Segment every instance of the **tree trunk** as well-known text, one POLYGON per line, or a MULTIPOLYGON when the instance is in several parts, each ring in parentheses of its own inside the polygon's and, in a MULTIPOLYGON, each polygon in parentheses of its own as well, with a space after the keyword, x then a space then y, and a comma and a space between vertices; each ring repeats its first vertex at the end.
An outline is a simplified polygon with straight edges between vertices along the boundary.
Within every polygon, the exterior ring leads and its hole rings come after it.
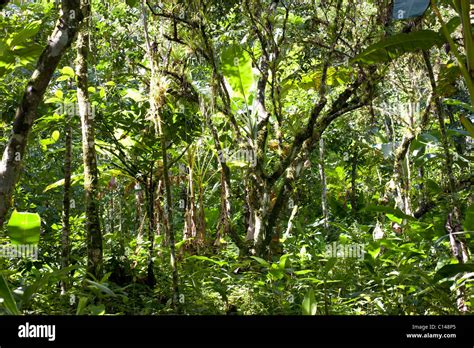
POLYGON ((205 245, 206 233, 206 221, 205 216, 204 199, 204 195, 203 188, 201 180, 199 180, 198 200, 199 204, 199 205, 197 213, 197 237, 200 244, 200 245, 204 246, 205 245))
POLYGON ((328 214, 327 193, 327 186, 325 170, 325 153, 324 140, 321 136, 319 143, 319 166, 321 185, 322 189, 321 194, 321 203, 323 218, 323 225, 326 230, 328 229, 328 220, 329 212, 328 214))
POLYGON ((350 194, 351 210, 354 215, 357 211, 357 187, 356 183, 357 177, 357 170, 358 160, 357 162, 358 157, 355 149, 352 157, 351 166, 351 190, 350 194))
POLYGON ((19 177, 21 166, 26 150, 28 135, 37 116, 37 109, 42 100, 53 74, 66 49, 70 46, 76 35, 78 27, 83 17, 80 8, 80 0, 63 0, 61 7, 61 14, 56 26, 46 47, 39 59, 36 68, 29 81, 23 95, 21 103, 16 112, 12 132, 3 154, 0 164, 0 228, 5 221, 6 216, 11 206, 11 202, 14 189, 19 177))
POLYGON ((97 158, 95 148, 95 143, 94 114, 90 102, 88 91, 88 64, 87 62, 89 50, 88 46, 89 42, 89 25, 91 9, 89 0, 81 0, 81 9, 85 19, 79 32, 77 46, 76 72, 77 78, 77 99, 82 128, 82 142, 84 173, 85 207, 86 211, 86 227, 88 252, 87 271, 93 275, 96 279, 100 279, 102 273, 103 251, 99 211, 99 188, 97 162, 97 158))
POLYGON ((200 242, 198 239, 196 217, 197 219, 195 197, 194 180, 193 159, 190 154, 188 161, 189 164, 187 170, 188 173, 187 178, 186 199, 185 213, 184 234, 185 238, 193 238, 190 244, 191 248, 197 250, 199 247, 200 242))
POLYGON ((148 250, 148 254, 147 277, 147 283, 150 287, 154 287, 156 285, 156 281, 154 273, 154 246, 156 226, 155 213, 155 185, 153 181, 153 173, 150 173, 149 183, 148 183, 146 191, 146 199, 148 211, 147 213, 148 217, 148 243, 149 241, 148 250))
MULTIPOLYGON (((72 133, 71 120, 68 118, 66 128, 65 150, 64 165, 64 185, 63 204, 62 223, 63 221, 61 242, 62 246, 61 251, 61 268, 65 268, 69 266, 70 258, 70 224, 71 192, 71 177, 72 143, 72 133)), ((69 285, 66 279, 61 282, 61 293, 64 294, 68 288, 69 285)))

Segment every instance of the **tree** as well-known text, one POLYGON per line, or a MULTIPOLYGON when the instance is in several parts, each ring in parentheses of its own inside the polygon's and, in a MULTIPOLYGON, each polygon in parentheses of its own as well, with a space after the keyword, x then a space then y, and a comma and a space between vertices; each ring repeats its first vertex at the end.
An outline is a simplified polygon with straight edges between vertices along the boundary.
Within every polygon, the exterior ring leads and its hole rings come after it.
POLYGON ((11 206, 12 194, 19 177, 30 131, 36 118, 38 107, 42 100, 52 76, 64 53, 74 40, 79 26, 83 18, 79 5, 79 0, 63 0, 61 3, 61 13, 55 28, 47 45, 39 59, 36 68, 27 85, 20 104, 16 112, 15 118, 11 135, 7 145, 4 150, 2 159, 0 163, 0 227, 4 223, 8 211, 11 206))
POLYGON ((79 31, 77 43, 76 75, 77 77, 77 98, 79 114, 81 119, 83 160, 84 170, 84 180, 85 200, 87 243, 88 254, 87 269, 95 278, 100 279, 102 272, 103 254, 102 235, 100 223, 99 192, 99 188, 96 150, 95 149, 95 129, 94 122, 95 114, 89 98, 88 81, 89 26, 91 11, 91 5, 89 0, 81 0, 81 9, 84 20, 79 31))

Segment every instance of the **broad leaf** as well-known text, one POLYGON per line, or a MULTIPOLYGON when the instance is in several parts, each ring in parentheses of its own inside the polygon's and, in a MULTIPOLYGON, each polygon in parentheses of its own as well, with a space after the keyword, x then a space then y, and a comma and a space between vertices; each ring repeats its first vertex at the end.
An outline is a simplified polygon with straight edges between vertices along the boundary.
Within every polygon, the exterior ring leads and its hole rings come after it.
POLYGON ((14 299, 11 291, 5 278, 3 274, 0 274, 0 298, 4 301, 0 301, 0 303, 2 303, 6 310, 8 314, 19 315, 20 313, 17 307, 16 303, 14 299))
POLYGON ((41 219, 39 215, 35 213, 18 212, 15 210, 12 215, 8 223, 7 228, 8 234, 11 240, 12 244, 20 244, 24 245, 29 244, 36 244, 39 242, 41 222, 41 219))
POLYGON ((445 39, 439 32, 428 30, 415 31, 417 32, 396 34, 368 47, 366 50, 354 58, 354 62, 358 62, 366 64, 371 64, 390 61, 400 57, 406 53, 429 49, 434 46, 440 46, 445 43, 445 39))
POLYGON ((315 299, 314 292, 311 288, 305 296, 302 305, 302 314, 305 315, 316 315, 317 311, 317 303, 315 299))
POLYGON ((474 138, 474 126, 473 124, 466 116, 462 115, 460 117, 461 122, 466 130, 469 132, 470 136, 474 138))
POLYGON ((252 62, 249 54, 238 45, 232 45, 224 50, 221 59, 223 73, 232 88, 234 97, 238 97, 248 102, 253 84, 254 84, 254 77, 252 69, 252 62))
POLYGON ((474 272, 474 264, 449 264, 444 266, 436 272, 436 273, 433 280, 438 281, 442 279, 451 277, 455 276, 460 273, 469 272, 474 272))
POLYGON ((23 43, 38 33, 39 30, 41 25, 41 21, 34 21, 29 23, 21 30, 21 31, 16 34, 9 40, 8 41, 9 46, 12 48, 23 43))

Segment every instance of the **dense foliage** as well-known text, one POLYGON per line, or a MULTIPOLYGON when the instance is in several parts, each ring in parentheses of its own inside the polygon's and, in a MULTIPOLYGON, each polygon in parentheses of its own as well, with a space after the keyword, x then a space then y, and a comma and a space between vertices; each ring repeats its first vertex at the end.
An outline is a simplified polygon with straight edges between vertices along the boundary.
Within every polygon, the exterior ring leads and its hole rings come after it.
POLYGON ((474 265, 469 257, 474 247, 473 160, 474 52, 468 1, 434 1, 423 16, 402 20, 392 20, 391 0, 173 0, 43 1, 12 1, 0 6, 0 147, 5 151, 0 167, 0 245, 39 245, 37 258, 0 257, 0 313, 13 314, 331 314, 470 314, 474 305, 474 265), (55 51, 64 25, 69 31, 69 44, 55 51))

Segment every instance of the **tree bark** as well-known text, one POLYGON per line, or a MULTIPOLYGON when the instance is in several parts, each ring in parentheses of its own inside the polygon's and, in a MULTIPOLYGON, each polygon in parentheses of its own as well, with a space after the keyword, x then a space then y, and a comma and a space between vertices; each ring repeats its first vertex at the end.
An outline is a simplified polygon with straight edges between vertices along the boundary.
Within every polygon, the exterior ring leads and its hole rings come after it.
POLYGON ((79 113, 81 118, 83 159, 84 169, 84 180, 86 219, 87 244, 88 252, 87 271, 93 275, 96 279, 100 279, 102 272, 103 253, 102 236, 99 211, 99 188, 97 162, 97 158, 95 148, 95 143, 94 114, 90 102, 88 91, 88 78, 89 30, 89 23, 91 10, 89 0, 81 0, 81 10, 85 19, 80 29, 77 42, 77 55, 76 64, 77 86, 77 98, 79 113))
POLYGON ((154 287, 156 285, 156 281, 154 273, 154 247, 156 227, 155 202, 155 184, 153 180, 153 170, 151 170, 149 181, 146 190, 146 199, 148 211, 147 213, 148 217, 148 235, 147 233, 149 243, 148 248, 148 254, 147 277, 147 283, 150 287, 154 287))
MULTIPOLYGON (((62 242, 61 255, 61 268, 65 268, 69 266, 70 258, 70 229, 71 187, 72 139, 72 133, 71 120, 68 118, 66 128, 65 151, 64 164, 64 185, 63 204, 62 223, 63 221, 61 244, 62 242)), ((64 295, 69 285, 66 279, 61 282, 61 291, 64 295)))
POLYGON ((350 196, 351 210, 354 215, 357 211, 357 185, 356 183, 357 179, 357 175, 358 157, 357 150, 355 149, 351 159, 351 189, 350 196))
POLYGON ((83 16, 80 10, 80 0, 63 0, 61 7, 60 19, 59 19, 47 45, 39 59, 36 68, 27 85, 20 104, 16 112, 12 132, 3 154, 0 164, 0 228, 5 221, 6 216, 11 206, 11 202, 14 189, 19 177, 22 162, 26 151, 28 136, 33 124, 37 117, 37 109, 42 100, 53 74, 66 49, 70 46, 74 39, 83 16))
POLYGON ((325 168, 325 153, 324 140, 321 136, 319 143, 319 166, 321 185, 322 190, 321 191, 321 203, 323 218, 323 225, 326 230, 328 229, 328 220, 329 212, 328 214, 327 193, 327 186, 325 168))

